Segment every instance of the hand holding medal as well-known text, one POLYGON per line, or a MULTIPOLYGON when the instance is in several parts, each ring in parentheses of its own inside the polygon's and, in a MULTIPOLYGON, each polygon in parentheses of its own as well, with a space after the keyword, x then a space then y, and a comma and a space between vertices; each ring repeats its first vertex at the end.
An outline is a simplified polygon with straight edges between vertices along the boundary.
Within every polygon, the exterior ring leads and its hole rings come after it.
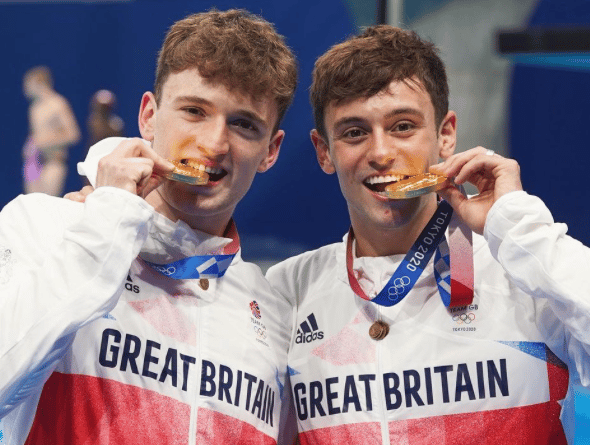
POLYGON ((492 206, 501 196, 513 191, 522 190, 519 165, 516 161, 497 155, 491 150, 481 147, 477 147, 451 156, 444 161, 431 167, 430 172, 434 174, 453 178, 454 183, 458 185, 469 182, 477 187, 479 194, 471 197, 464 196, 457 188, 450 186, 438 190, 439 196, 448 201, 461 218, 474 232, 482 234, 488 212, 492 206))
POLYGON ((174 169, 174 165, 162 157, 142 139, 137 138, 123 139, 114 150, 99 159, 94 187, 109 186, 126 190, 141 197, 145 197, 163 182, 163 177, 174 169))
POLYGON ((109 146, 97 148, 95 156, 98 164, 95 178, 92 174, 92 170, 83 172, 87 177, 89 172, 94 179, 91 186, 87 186, 77 192, 69 192, 64 197, 71 200, 83 203, 95 187, 106 186, 111 186, 125 189, 140 196, 145 197, 166 179, 186 183, 192 185, 204 185, 208 183, 210 178, 205 166, 200 162, 191 158, 181 158, 180 153, 182 145, 178 144, 174 146, 168 160, 156 153, 148 142, 138 138, 132 138, 126 139, 120 138, 121 141, 114 150, 109 146))
MULTIPOLYGON (((435 213, 385 287, 371 302, 385 306, 397 304, 411 289, 436 249, 438 257, 435 274, 440 295, 446 307, 458 307, 468 305, 473 301, 473 291, 474 285, 471 235, 473 220, 465 221, 465 214, 459 211, 454 215, 451 206, 456 207, 452 202, 441 201, 435 213), (403 292, 399 292, 395 282, 399 279, 405 279, 408 284, 403 286, 403 292), (446 255, 442 254, 438 249, 441 239, 446 247, 446 255), (448 242, 443 240, 443 234, 449 225, 448 242), (429 239, 435 232, 438 239, 429 239), (450 269, 450 273, 444 271, 445 267, 450 269)), ((478 148, 462 154, 449 157, 446 161, 431 168, 432 172, 416 175, 389 185, 384 189, 389 199, 409 199, 426 194, 437 192, 448 201, 450 197, 456 204, 462 198, 461 203, 472 201, 478 206, 477 198, 466 198, 461 184, 467 181, 472 182, 484 192, 484 200, 490 185, 500 185, 501 192, 517 188, 520 184, 519 177, 514 175, 512 162, 501 157, 488 162, 494 155, 494 151, 478 148), (485 173, 478 170, 498 165, 505 166, 495 173, 505 177, 498 181, 489 181, 485 173), (478 173, 484 180, 479 180, 478 173)), ((347 267, 349 283, 353 291, 361 298, 369 300, 352 272, 352 239, 355 233, 350 229, 347 245, 347 267)), ((387 336, 390 327, 381 320, 377 320, 370 326, 369 335, 373 340, 380 340, 387 336)))

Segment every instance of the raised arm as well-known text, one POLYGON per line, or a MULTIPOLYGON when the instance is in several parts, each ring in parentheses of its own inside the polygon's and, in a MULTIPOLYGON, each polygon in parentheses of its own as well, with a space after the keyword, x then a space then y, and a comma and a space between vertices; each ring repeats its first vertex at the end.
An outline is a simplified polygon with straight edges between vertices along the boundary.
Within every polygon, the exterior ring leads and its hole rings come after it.
POLYGON ((95 192, 82 204, 38 194, 22 196, 7 205, 0 214, 0 418, 33 393, 39 391, 72 341, 74 333, 81 327, 105 314, 116 305, 131 264, 138 254, 148 234, 148 225, 155 210, 140 196, 153 186, 152 172, 157 168, 167 169, 166 162, 159 158, 140 140, 126 140, 99 164, 95 192))
MULTIPOLYGON (((550 308, 566 330, 569 354, 574 360, 583 383, 590 385, 590 248, 567 235, 567 225, 554 222, 550 212, 541 200, 522 191, 519 166, 516 162, 491 153, 480 147, 451 157, 430 170, 453 178, 459 183, 470 181, 478 187, 480 194, 472 197, 461 196, 453 186, 440 193, 476 232, 483 233, 493 256, 502 266, 513 282, 526 293, 534 297, 547 299, 550 308)), ((538 321, 549 334, 557 327, 550 320, 542 319, 538 321)))

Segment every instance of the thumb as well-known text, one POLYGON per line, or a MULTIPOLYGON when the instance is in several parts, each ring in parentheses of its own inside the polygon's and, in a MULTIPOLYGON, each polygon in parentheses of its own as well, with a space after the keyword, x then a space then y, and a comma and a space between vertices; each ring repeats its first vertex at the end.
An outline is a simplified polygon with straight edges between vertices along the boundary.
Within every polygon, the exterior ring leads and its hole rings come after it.
POLYGON ((152 170, 160 174, 168 173, 174 170, 174 164, 170 161, 164 158, 157 153, 153 148, 146 144, 142 144, 138 147, 140 148, 139 156, 147 158, 153 160, 153 166, 152 170))
POLYGON ((159 156, 155 158, 153 158, 154 162, 154 172, 155 172, 161 175, 172 172, 175 168, 174 164, 170 161, 166 159, 159 156))

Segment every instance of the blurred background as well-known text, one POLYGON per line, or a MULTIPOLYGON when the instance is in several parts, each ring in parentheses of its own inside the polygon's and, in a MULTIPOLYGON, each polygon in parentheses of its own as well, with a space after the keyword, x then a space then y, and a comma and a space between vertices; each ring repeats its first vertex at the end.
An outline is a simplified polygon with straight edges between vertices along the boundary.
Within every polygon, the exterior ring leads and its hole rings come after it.
POLYGON ((581 30, 582 37, 590 25, 590 0, 235 0, 0 1, 0 91, 3 102, 0 108, 0 128, 2 153, 0 199, 1 206, 23 192, 21 151, 28 133, 27 104, 22 87, 24 73, 33 66, 46 65, 53 73, 55 90, 69 101, 82 134, 80 140, 70 150, 65 191, 78 190, 83 184, 74 167, 84 157, 90 140, 91 101, 96 92, 105 88, 116 96, 115 112, 125 127, 120 127, 125 136, 137 136, 137 114, 142 93, 152 89, 157 51, 170 24, 189 13, 210 9, 245 8, 273 22, 299 57, 301 83, 283 126, 287 134, 278 163, 268 172, 259 176, 235 216, 243 241, 243 256, 265 268, 273 262, 342 238, 349 225, 345 202, 339 192, 336 177, 322 174, 308 136, 313 124, 307 97, 313 61, 328 48, 366 25, 385 22, 413 29, 439 46, 448 68, 451 91, 451 108, 458 112, 459 151, 481 145, 520 161, 525 189, 543 198, 558 221, 568 223, 571 235, 590 245, 587 181, 590 156, 590 114, 585 103, 590 96, 590 45, 574 45, 584 40, 576 36, 548 53, 539 30, 581 30), (501 35, 508 39, 502 49, 499 44, 501 35))

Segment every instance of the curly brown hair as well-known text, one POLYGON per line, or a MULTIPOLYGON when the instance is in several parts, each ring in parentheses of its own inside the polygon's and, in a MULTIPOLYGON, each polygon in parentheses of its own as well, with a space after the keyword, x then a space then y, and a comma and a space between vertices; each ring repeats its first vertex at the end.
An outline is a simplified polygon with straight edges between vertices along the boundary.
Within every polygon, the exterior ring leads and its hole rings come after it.
POLYGON ((327 140, 325 125, 325 108, 332 102, 337 104, 363 97, 370 97, 385 89, 393 81, 407 81, 414 77, 421 81, 431 98, 435 111, 435 121, 438 128, 448 111, 448 98, 449 92, 445 67, 435 46, 431 43, 420 38, 415 32, 386 25, 376 25, 368 28, 362 33, 332 47, 316 61, 313 72, 312 85, 310 89, 310 100, 313 108, 316 130, 327 140))
POLYGON ((221 11, 213 9, 206 12, 191 15, 173 24, 167 34, 158 58, 154 94, 158 105, 161 99, 163 87, 169 75, 191 68, 197 68, 200 75, 206 79, 218 82, 230 89, 236 89, 253 97, 270 96, 276 99, 278 107, 278 118, 274 129, 275 133, 292 100, 297 82, 297 64, 294 56, 281 35, 278 34, 272 25, 261 17, 240 9, 221 11))

